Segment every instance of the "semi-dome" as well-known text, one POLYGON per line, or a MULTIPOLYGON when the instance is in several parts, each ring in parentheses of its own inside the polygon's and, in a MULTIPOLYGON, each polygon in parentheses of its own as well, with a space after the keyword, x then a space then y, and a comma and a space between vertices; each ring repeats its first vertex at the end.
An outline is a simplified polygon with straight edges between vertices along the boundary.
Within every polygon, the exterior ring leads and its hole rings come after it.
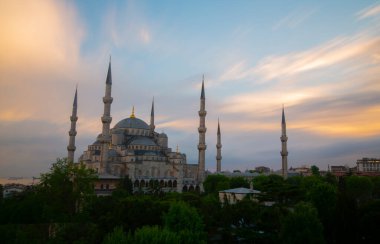
POLYGON ((115 125, 114 129, 121 128, 126 128, 143 129, 149 129, 149 125, 142 120, 137 118, 133 118, 129 117, 131 118, 127 118, 120 121, 115 125))

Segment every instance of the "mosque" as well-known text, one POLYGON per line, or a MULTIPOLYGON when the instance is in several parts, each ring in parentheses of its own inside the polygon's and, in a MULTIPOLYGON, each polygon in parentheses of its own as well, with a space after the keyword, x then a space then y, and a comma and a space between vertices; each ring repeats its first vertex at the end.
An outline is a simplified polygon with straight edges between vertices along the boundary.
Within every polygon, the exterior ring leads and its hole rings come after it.
MULTIPOLYGON (((199 121, 198 131, 199 135, 198 150, 198 164, 187 164, 186 155, 178 150, 174 151, 168 147, 168 136, 164 133, 155 132, 154 100, 152 104, 149 124, 135 116, 133 108, 131 116, 120 121, 111 129, 111 106, 113 99, 111 95, 112 81, 111 62, 109 62, 108 70, 106 79, 105 94, 103 98, 104 112, 101 118, 102 124, 102 131, 95 140, 79 158, 78 162, 83 162, 87 167, 97 171, 98 179, 95 185, 95 190, 98 195, 109 194, 125 176, 132 180, 134 192, 147 192, 157 190, 168 192, 199 191, 203 190, 202 184, 205 178, 205 152, 207 147, 205 141, 206 130, 205 119, 207 113, 205 107, 205 99, 204 78, 203 76, 200 100, 199 121)), ((71 128, 69 132, 68 161, 74 162, 75 143, 77 114, 77 89, 74 98, 71 120, 71 128)), ((281 125, 282 129, 281 138, 282 149, 280 153, 282 157, 282 176, 287 179, 287 141, 285 116, 283 107, 281 125)), ((217 138, 216 173, 221 173, 222 148, 220 126, 218 120, 217 138)))
MULTIPOLYGON (((168 136, 164 133, 159 133, 155 131, 154 100, 152 104, 149 124, 141 119, 136 117, 133 108, 131 116, 120 121, 112 128, 110 127, 112 119, 111 114, 111 106, 113 99, 111 95, 112 83, 111 61, 108 67, 108 71, 106 80, 105 95, 103 98, 104 108, 104 113, 101 118, 102 124, 102 133, 98 135, 96 139, 79 158, 78 162, 84 162, 87 167, 95 170, 98 174, 98 180, 95 187, 97 193, 112 191, 121 179, 127 176, 133 181, 134 191, 143 191, 145 192, 157 187, 166 192, 173 191, 179 192, 186 191, 201 191, 205 173, 205 152, 206 148, 205 139, 206 130, 205 123, 206 112, 205 107, 205 102, 204 79, 202 81, 202 85, 199 114, 200 122, 198 130, 199 134, 199 140, 198 147, 199 159, 198 164, 187 164, 186 155, 178 150, 174 151, 168 147, 168 136)), ((71 128, 69 132, 68 160, 74 162, 75 143, 77 114, 77 90, 75 93, 71 121, 71 128)), ((220 150, 221 146, 219 137, 218 150, 219 170, 220 166, 221 155, 220 150)), ((220 135, 220 129, 218 123, 218 135, 220 135)))

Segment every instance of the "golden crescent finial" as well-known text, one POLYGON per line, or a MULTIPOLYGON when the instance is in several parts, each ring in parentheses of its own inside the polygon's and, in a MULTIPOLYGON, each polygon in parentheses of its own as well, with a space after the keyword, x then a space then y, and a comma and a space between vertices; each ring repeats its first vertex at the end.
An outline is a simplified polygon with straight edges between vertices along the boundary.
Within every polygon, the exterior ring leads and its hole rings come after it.
POLYGON ((134 105, 132 109, 132 113, 130 117, 131 118, 135 118, 134 109, 134 105))

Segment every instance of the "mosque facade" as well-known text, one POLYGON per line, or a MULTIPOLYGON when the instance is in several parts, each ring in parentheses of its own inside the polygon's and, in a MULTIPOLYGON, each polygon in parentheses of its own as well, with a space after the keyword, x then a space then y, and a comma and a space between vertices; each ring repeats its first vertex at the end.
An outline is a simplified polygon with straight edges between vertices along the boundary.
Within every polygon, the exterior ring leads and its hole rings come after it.
MULTIPOLYGON (((141 191, 145 192, 157 189, 166 192, 174 191, 178 192, 187 191, 201 191, 205 173, 205 152, 206 148, 205 139, 206 130, 205 121, 206 114, 205 107, 205 102, 204 79, 202 85, 199 114, 200 122, 198 130, 199 134, 199 142, 198 147, 199 159, 198 164, 188 164, 186 154, 180 152, 178 149, 174 150, 168 146, 168 136, 164 133, 159 133, 155 131, 155 127, 154 100, 152 104, 149 124, 141 119, 136 117, 133 109, 131 115, 115 124, 113 128, 110 127, 112 121, 111 112, 111 106, 113 99, 111 95, 112 85, 112 80, 111 63, 109 63, 108 71, 106 81, 105 95, 103 98, 104 108, 104 112, 101 118, 102 124, 102 131, 91 145, 90 144, 77 161, 85 163, 87 167, 97 171, 99 180, 96 182, 95 190, 99 193, 112 191, 120 180, 127 176, 131 179, 134 187, 134 191, 141 191)), ((69 132, 68 160, 74 162, 75 143, 77 114, 77 90, 74 99, 71 121, 71 128, 69 132)))
MULTIPOLYGON (((102 124, 102 132, 97 136, 95 141, 83 152, 78 161, 85 163, 87 167, 96 171, 99 179, 94 187, 98 195, 110 193, 124 177, 128 177, 132 180, 134 191, 146 192, 159 190, 164 192, 203 191, 202 184, 206 176, 205 165, 206 139, 206 101, 203 76, 200 100, 199 121, 198 131, 199 135, 198 150, 198 164, 189 164, 185 154, 180 152, 177 147, 175 151, 168 146, 168 136, 164 133, 155 132, 154 100, 152 104, 149 124, 135 116, 134 109, 129 117, 120 121, 111 129, 111 105, 113 101, 112 95, 112 74, 110 61, 106 81, 105 94, 103 98, 104 112, 101 118, 102 124)), ((68 161, 74 162, 75 143, 77 115, 77 90, 74 98, 69 135, 68 154, 68 161)), ((282 129, 281 138, 282 175, 286 180, 288 171, 287 162, 287 141, 285 115, 283 107, 281 125, 282 129)), ((217 137, 216 174, 223 174, 221 167, 222 153, 221 134, 219 120, 218 121, 217 137)))

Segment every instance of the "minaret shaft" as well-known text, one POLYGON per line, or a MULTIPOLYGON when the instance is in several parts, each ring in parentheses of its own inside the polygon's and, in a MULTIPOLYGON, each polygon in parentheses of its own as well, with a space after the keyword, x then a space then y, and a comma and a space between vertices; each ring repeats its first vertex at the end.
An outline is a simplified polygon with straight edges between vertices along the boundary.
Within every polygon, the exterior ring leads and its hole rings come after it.
POLYGON ((110 128, 110 124, 112 120, 112 117, 110 116, 111 110, 111 106, 113 99, 111 96, 112 80, 111 65, 111 61, 109 64, 106 82, 105 96, 103 98, 104 108, 104 112, 102 118, 101 116, 102 125, 103 123, 102 130, 102 138, 101 140, 103 145, 102 146, 101 156, 100 169, 100 173, 106 173, 106 170, 108 162, 108 153, 109 145, 111 142, 110 128))
POLYGON ((204 81, 204 77, 202 83, 202 88, 200 102, 200 111, 198 112, 200 119, 200 124, 198 129, 199 135, 198 152, 199 150, 198 165, 198 180, 199 182, 203 182, 204 178, 205 168, 205 151, 207 147, 205 141, 205 134, 207 129, 205 125, 205 118, 207 113, 205 109, 205 102, 204 81))
POLYGON ((287 173, 288 165, 287 158, 288 154, 287 147, 287 142, 288 138, 286 134, 286 125, 284 109, 283 107, 282 114, 282 134, 280 138, 282 143, 282 149, 281 153, 282 159, 282 175, 285 180, 287 177, 287 173))
POLYGON ((71 127, 69 133, 69 143, 67 147, 68 153, 68 162, 74 162, 74 154, 76 149, 75 142, 75 137, 77 133, 76 128, 76 121, 78 120, 77 113, 77 90, 76 88, 74 99, 72 111, 72 115, 70 117, 71 123, 71 127))
POLYGON ((154 100, 153 98, 151 110, 150 124, 149 128, 150 126, 150 133, 152 137, 154 134, 155 127, 154 122, 154 100))
POLYGON ((221 141, 221 136, 219 120, 218 121, 217 139, 217 145, 216 143, 217 152, 216 159, 217 163, 216 168, 216 172, 219 173, 221 172, 221 162, 222 158, 221 151, 222 146, 221 141))

